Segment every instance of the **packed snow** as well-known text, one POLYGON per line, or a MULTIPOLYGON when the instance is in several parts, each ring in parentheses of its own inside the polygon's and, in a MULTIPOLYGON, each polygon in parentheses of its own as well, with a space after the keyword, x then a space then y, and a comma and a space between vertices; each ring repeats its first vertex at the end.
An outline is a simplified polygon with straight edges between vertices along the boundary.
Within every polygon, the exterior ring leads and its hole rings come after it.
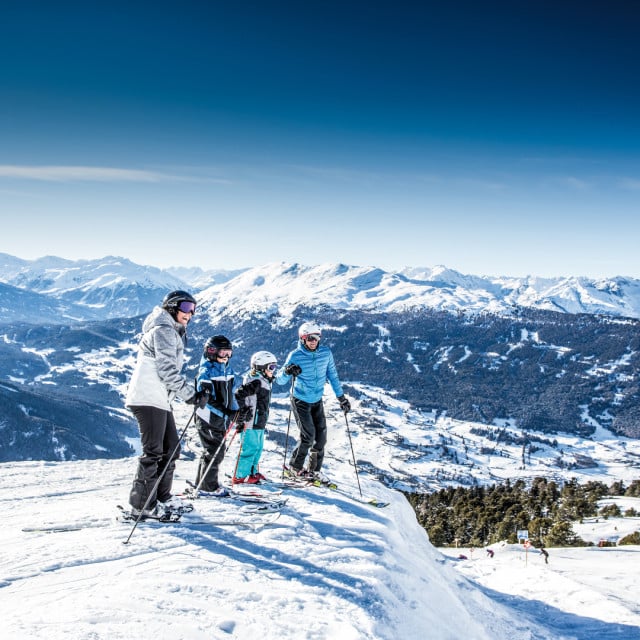
MULTIPOLYGON (((310 487, 281 490, 286 503, 282 511, 256 515, 249 504, 230 499, 202 498, 194 501, 195 510, 176 524, 140 523, 125 545, 134 525, 116 520, 117 504, 126 504, 136 459, 60 462, 3 463, 0 484, 5 517, 0 534, 0 581, 4 638, 36 639, 113 640, 142 637, 193 640, 251 639, 343 640, 442 640, 510 640, 640 638, 640 607, 636 600, 639 547, 550 549, 550 563, 517 545, 493 545, 493 559, 483 550, 434 549, 405 498, 364 473, 355 474, 345 430, 332 423, 326 472, 339 483, 338 490, 310 487), (390 502, 385 509, 359 502, 360 488, 364 497, 390 502)), ((198 447, 190 427, 177 471, 173 490, 181 492, 195 476, 198 447)), ((277 481, 284 456, 280 431, 267 441, 261 470, 277 481)), ((237 449, 233 442, 223 466, 231 473, 237 449)), ((364 447, 361 435, 354 430, 353 447, 364 447)))

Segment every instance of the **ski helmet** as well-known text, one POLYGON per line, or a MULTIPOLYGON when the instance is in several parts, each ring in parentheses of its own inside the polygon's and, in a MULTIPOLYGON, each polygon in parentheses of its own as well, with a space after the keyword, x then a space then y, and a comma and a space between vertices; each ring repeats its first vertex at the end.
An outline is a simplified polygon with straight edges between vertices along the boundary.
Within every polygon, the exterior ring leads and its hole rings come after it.
POLYGON ((185 291, 181 290, 177 290, 169 293, 165 296, 162 302, 162 307, 166 310, 175 318, 176 313, 179 308, 181 303, 185 302, 193 304, 193 312, 195 314, 196 300, 192 295, 185 291))
POLYGON ((257 371, 264 371, 268 365, 276 365, 277 359, 271 352, 265 351, 260 351, 255 353, 251 357, 250 362, 251 368, 257 371))
POLYGON ((232 350, 233 348, 232 344, 224 335, 215 335, 207 340, 204 349, 204 357, 213 362, 216 358, 220 349, 225 349, 232 350))
POLYGON ((322 332, 320 326, 313 322, 304 322, 300 327, 298 331, 299 338, 303 339, 310 334, 314 334, 320 336, 322 332))

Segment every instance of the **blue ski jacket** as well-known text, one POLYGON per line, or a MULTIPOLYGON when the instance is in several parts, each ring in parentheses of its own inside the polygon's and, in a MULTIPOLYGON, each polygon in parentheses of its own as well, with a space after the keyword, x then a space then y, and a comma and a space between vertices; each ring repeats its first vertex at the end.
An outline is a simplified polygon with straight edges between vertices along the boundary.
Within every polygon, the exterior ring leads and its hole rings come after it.
POLYGON ((297 364, 303 370, 295 379, 293 390, 293 397, 311 404, 322 400, 325 384, 329 381, 336 397, 341 397, 344 393, 338 375, 331 349, 327 345, 320 344, 316 350, 312 351, 306 348, 300 339, 297 348, 289 353, 283 365, 278 371, 274 381, 281 385, 287 385, 291 377, 283 371, 290 364, 297 364))
POLYGON ((218 362, 212 362, 203 356, 201 359, 197 375, 196 386, 197 391, 202 391, 204 383, 209 383, 212 387, 212 393, 204 410, 198 409, 197 414, 207 422, 211 422, 210 414, 222 418, 234 414, 238 407, 234 393, 240 385, 241 381, 229 364, 222 364, 218 362))

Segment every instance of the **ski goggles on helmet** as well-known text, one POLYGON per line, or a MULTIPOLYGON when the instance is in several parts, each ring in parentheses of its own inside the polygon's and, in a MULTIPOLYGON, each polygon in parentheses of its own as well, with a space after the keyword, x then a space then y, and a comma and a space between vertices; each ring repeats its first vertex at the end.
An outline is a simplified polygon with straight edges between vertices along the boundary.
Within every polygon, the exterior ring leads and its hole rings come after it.
POLYGON ((216 357, 224 358, 225 357, 231 357, 233 352, 233 350, 229 348, 219 348, 221 349, 217 349, 216 357))
POLYGON ((320 341, 321 337, 319 334, 309 334, 305 336, 302 338, 306 341, 320 341))
POLYGON ((181 301, 177 306, 178 310, 184 313, 188 313, 195 314, 196 307, 196 303, 188 301, 181 301))
POLYGON ((272 363, 265 366, 265 370, 272 371, 270 372, 275 372, 277 368, 277 364, 276 363, 272 363))

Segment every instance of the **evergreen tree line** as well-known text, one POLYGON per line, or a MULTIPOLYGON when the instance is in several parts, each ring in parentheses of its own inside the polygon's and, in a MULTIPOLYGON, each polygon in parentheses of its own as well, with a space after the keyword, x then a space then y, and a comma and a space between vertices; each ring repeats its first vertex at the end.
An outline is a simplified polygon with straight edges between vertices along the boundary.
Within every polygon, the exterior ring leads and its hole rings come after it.
MULTIPOLYGON (((504 540, 510 543, 517 543, 517 530, 528 530, 530 541, 536 546, 587 546, 586 542, 577 536, 572 528, 572 522, 589 517, 634 517, 640 514, 631 508, 622 513, 618 505, 608 505, 598 510, 598 501, 604 497, 615 496, 640 497, 640 480, 634 480, 627 488, 619 480, 608 486, 602 482, 591 481, 583 485, 573 479, 560 486, 554 481, 538 476, 528 486, 522 479, 512 483, 508 481, 501 485, 447 488, 430 494, 405 493, 415 511, 418 521, 426 530, 434 546, 460 545, 481 547, 504 540)), ((640 544, 640 531, 622 540, 617 544, 640 544)))

